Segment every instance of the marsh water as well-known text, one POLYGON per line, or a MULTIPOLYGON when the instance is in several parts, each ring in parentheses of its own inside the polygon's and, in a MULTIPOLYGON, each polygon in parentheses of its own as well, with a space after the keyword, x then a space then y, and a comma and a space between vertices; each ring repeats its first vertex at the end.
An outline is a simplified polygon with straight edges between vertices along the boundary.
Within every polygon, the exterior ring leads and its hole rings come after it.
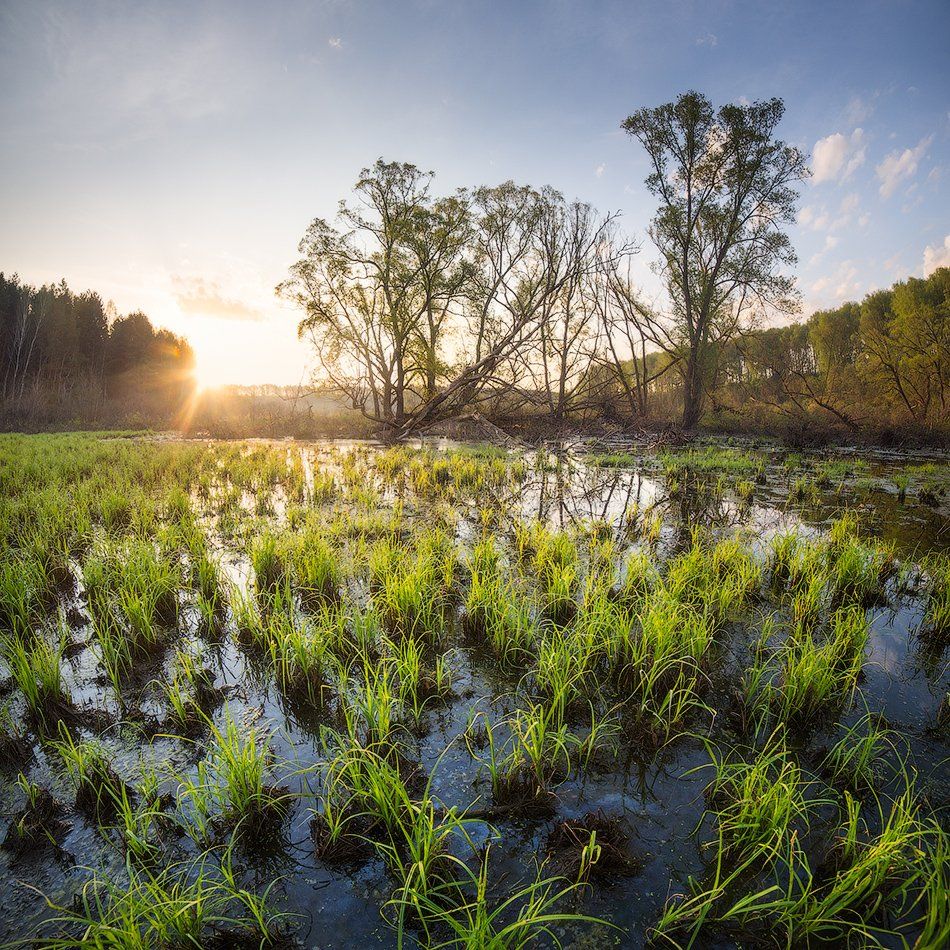
MULTIPOLYGON (((463 557, 489 509, 500 533, 517 520, 538 520, 563 530, 579 531, 596 522, 622 553, 645 544, 629 525, 653 518, 656 535, 650 549, 659 564, 690 545, 697 532, 714 539, 738 533, 763 561, 772 538, 790 530, 819 537, 845 511, 855 513, 867 535, 892 546, 897 562, 907 565, 950 550, 950 502, 944 489, 948 460, 940 454, 840 449, 800 458, 777 446, 739 446, 764 460, 754 474, 716 473, 677 483, 652 450, 635 446, 592 446, 579 441, 508 453, 525 464, 525 478, 475 498, 455 500, 446 519, 443 500, 415 498, 409 486, 376 485, 380 508, 404 507, 408 518, 445 520, 463 557), (916 491, 914 469, 930 482, 926 491, 916 491)), ((502 896, 533 875, 555 821, 599 812, 622 820, 637 867, 636 873, 585 887, 576 909, 614 925, 568 924, 557 931, 565 945, 641 947, 669 897, 709 871, 711 830, 704 796, 710 755, 701 738, 685 734, 658 750, 627 742, 612 765, 580 770, 557 786, 555 817, 498 816, 469 828, 477 844, 491 842, 493 887, 502 896)), ((310 769, 321 757, 320 714, 291 704, 231 634, 214 643, 203 641, 185 613, 184 637, 198 646, 233 714, 271 726, 276 757, 290 764, 281 781, 299 794, 279 842, 239 857, 252 882, 273 882, 280 908, 296 916, 295 937, 307 948, 394 946, 397 938, 385 915, 394 884, 382 860, 375 856, 344 867, 317 858, 309 828, 318 792, 310 769)), ((802 755, 816 755, 867 710, 880 714, 905 745, 902 751, 932 803, 945 804, 950 781, 947 734, 939 719, 950 685, 946 653, 919 638, 925 603, 913 585, 894 582, 881 603, 869 608, 871 637, 857 700, 842 717, 804 738, 802 755)), ((56 843, 19 854, 0 850, 0 937, 5 941, 40 935, 53 912, 45 901, 68 907, 94 871, 121 879, 125 859, 108 836, 69 804, 75 795, 67 778, 38 739, 23 773, 67 804, 66 829, 56 843)), ((492 798, 489 777, 462 737, 476 710, 499 722, 516 706, 518 681, 462 636, 460 622, 451 640, 454 698, 427 711, 424 729, 411 739, 422 768, 431 778, 430 795, 446 807, 471 808, 492 798)), ((106 711, 105 721, 91 729, 108 748, 117 772, 132 775, 144 760, 177 775, 190 774, 203 753, 207 739, 164 735, 159 694, 144 685, 138 715, 125 721, 96 672, 81 584, 71 605, 74 615, 66 678, 75 703, 106 711)), ((731 679, 737 676, 754 621, 730 623, 707 703, 725 721, 731 679)), ((386 448, 370 443, 335 442, 276 445, 300 457, 307 473, 339 471, 342 457, 354 452, 370 457, 386 448)), ((207 516, 223 568, 235 584, 246 585, 252 573, 239 535, 207 516)), ((289 503, 276 489, 266 506, 247 492, 241 500, 248 517, 280 524, 289 503)), ((3 812, 12 815, 21 800, 12 772, 3 775, 3 812)), ((467 447, 445 442, 415 446, 435 454, 467 447)), ((5 694, 15 716, 17 699, 7 679, 5 694)), ((369 596, 356 585, 347 594, 355 599, 369 596)))

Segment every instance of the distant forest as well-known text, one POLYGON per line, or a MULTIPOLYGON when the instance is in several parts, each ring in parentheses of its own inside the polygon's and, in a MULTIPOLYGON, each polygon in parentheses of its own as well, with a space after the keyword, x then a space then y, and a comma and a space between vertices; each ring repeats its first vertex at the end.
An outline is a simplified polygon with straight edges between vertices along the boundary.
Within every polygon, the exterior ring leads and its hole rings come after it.
MULTIPOLYGON (((921 435, 947 433, 950 427, 950 268, 944 266, 923 279, 911 278, 867 295, 861 302, 847 302, 836 308, 817 311, 806 320, 785 326, 748 330, 720 344, 716 350, 705 424, 714 428, 793 434, 817 427, 821 431, 881 436, 891 430, 921 435)), ((679 377, 672 375, 658 379, 652 397, 656 418, 674 415, 681 399, 679 377)), ((648 372, 654 376, 672 357, 658 351, 648 355, 648 372)))
MULTIPOLYGON (((2 420, 5 426, 183 426, 224 436, 341 435, 372 431, 368 422, 333 385, 302 392, 294 386, 228 387, 202 395, 194 406, 193 354, 186 340, 154 325, 141 311, 119 316, 94 290, 76 294, 65 283, 35 288, 0 273, 0 375, 2 379, 2 420)), ((745 331, 716 346, 704 427, 719 431, 776 434, 798 440, 818 437, 895 434, 942 437, 950 430, 950 269, 941 267, 925 279, 911 278, 835 308, 816 312, 803 322, 745 331)), ((624 428, 662 426, 677 422, 682 408, 682 376, 675 371, 676 355, 655 349, 636 359, 609 360, 604 353, 588 352, 588 366, 564 397, 563 427, 587 427, 606 419, 624 428)), ((524 392, 507 386, 481 396, 477 405, 484 415, 503 424, 551 420, 548 396, 543 385, 524 392)))
POLYGON ((7 427, 104 424, 141 425, 173 425, 195 386, 192 377, 194 358, 189 342, 165 329, 156 328, 141 311, 119 316, 92 290, 77 295, 64 282, 37 288, 22 282, 17 275, 0 275, 0 416, 7 427))
POLYGON ((713 403, 721 413, 750 420, 767 429, 775 419, 806 425, 816 419, 855 432, 871 429, 879 432, 889 426, 914 431, 949 431, 950 422, 950 268, 940 267, 924 279, 911 278, 867 295, 861 303, 850 302, 833 309, 818 311, 805 322, 783 327, 755 330, 730 341, 721 354, 713 403))

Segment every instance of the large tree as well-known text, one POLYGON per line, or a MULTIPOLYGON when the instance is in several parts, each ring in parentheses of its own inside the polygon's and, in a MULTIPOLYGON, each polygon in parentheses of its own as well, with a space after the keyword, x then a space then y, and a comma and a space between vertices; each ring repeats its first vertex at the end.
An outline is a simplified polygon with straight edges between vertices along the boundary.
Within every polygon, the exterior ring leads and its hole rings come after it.
POLYGON ((644 146, 652 168, 645 185, 660 202, 649 232, 660 253, 658 267, 667 291, 669 308, 648 320, 651 341, 677 359, 683 382, 683 425, 691 429, 699 420, 719 347, 764 310, 794 311, 797 303, 793 281, 784 270, 797 260, 783 225, 793 222, 797 196, 796 185, 809 175, 804 154, 774 136, 785 106, 778 98, 750 104, 727 104, 716 110, 706 97, 692 90, 661 106, 640 109, 625 120, 622 127, 644 146))
POLYGON ((546 398, 545 380, 551 381, 554 400, 552 410, 567 403, 567 386, 579 376, 574 362, 578 343, 569 323, 564 324, 565 306, 580 300, 579 290, 599 266, 624 252, 611 242, 614 216, 598 216, 588 205, 566 202, 561 194, 548 186, 538 190, 508 182, 498 186, 477 188, 472 196, 472 234, 467 256, 471 268, 463 312, 459 365, 444 386, 414 412, 403 427, 404 433, 465 407, 509 395, 514 402, 546 398), (556 333, 561 344, 551 343, 556 333))
POLYGON ((313 221, 299 246, 301 257, 291 268, 291 276, 276 289, 306 311, 298 331, 313 344, 323 372, 366 416, 398 426, 406 417, 408 398, 417 382, 426 391, 435 390, 448 314, 466 282, 461 257, 467 225, 467 200, 464 193, 436 202, 430 196, 431 173, 421 172, 414 164, 378 162, 362 171, 355 188, 356 202, 340 202, 339 228, 320 218, 313 221))

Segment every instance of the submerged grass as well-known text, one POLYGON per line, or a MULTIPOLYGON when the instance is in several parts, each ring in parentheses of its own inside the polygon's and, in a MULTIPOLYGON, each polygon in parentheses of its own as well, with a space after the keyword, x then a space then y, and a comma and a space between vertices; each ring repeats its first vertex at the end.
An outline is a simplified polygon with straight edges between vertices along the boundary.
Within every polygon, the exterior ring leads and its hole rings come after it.
MULTIPOLYGON (((713 772, 703 797, 684 807, 706 840, 682 865, 694 878, 662 911, 651 937, 661 945, 944 945, 948 939, 948 837, 909 765, 919 739, 882 720, 864 674, 873 662, 871 624, 911 605, 930 659, 946 644, 950 615, 950 573, 945 556, 907 562, 848 511, 820 529, 788 528, 770 538, 734 528, 761 506, 778 496, 804 504, 834 496, 841 507, 870 469, 790 455, 781 469, 759 451, 710 444, 658 455, 665 482, 639 453, 609 452, 578 464, 570 452, 155 442, 70 437, 0 440, 0 653, 7 686, 0 723, 0 763, 19 774, 21 840, 54 844, 69 817, 107 857, 68 910, 58 909, 49 946, 264 946, 285 939, 290 926, 276 869, 341 865, 332 887, 371 877, 397 944, 440 947, 519 947, 581 941, 587 900, 623 916, 621 878, 638 872, 618 823, 632 793, 649 802, 642 825, 668 830, 677 819, 661 813, 670 784, 704 760, 713 772), (60 763, 77 795, 75 812, 44 787, 43 758, 60 763), (578 802, 619 786, 615 810, 578 817, 578 802), (575 512, 549 503, 577 478, 587 491, 575 512), (546 842, 551 864, 537 867, 517 850, 527 841, 546 842), (312 842, 294 834, 310 816, 312 842)), ((905 478, 911 502, 938 473, 922 470, 905 478)))

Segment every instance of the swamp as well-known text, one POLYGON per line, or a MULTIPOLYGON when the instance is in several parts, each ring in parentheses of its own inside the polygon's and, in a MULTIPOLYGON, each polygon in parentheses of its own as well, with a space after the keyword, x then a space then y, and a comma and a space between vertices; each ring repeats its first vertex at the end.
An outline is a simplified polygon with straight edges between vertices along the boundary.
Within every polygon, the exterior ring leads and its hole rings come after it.
POLYGON ((673 447, 572 442, 517 448, 429 441, 409 443, 185 440, 119 433, 0 436, 0 934, 4 946, 187 947, 945 947, 950 939, 950 839, 947 835, 950 605, 950 464, 943 453, 840 449, 795 454, 772 443, 710 439, 673 447))

